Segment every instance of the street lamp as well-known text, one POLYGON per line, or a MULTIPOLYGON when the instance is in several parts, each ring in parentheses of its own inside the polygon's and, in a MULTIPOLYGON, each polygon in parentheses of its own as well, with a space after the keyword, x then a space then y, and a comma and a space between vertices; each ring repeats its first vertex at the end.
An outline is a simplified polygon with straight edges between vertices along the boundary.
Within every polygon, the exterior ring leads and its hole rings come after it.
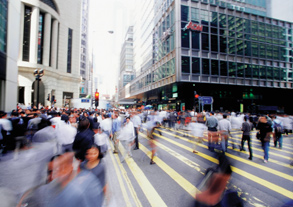
POLYGON ((39 70, 37 69, 35 70, 34 71, 34 76, 36 77, 37 85, 37 109, 39 109, 39 83, 41 80, 41 78, 44 74, 44 70, 42 69, 39 70))

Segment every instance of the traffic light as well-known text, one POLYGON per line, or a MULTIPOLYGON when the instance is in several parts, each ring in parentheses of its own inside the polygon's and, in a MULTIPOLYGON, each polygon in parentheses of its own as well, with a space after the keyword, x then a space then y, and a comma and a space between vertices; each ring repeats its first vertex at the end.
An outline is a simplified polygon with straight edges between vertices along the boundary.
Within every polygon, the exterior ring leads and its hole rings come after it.
POLYGON ((99 92, 95 92, 95 106, 97 107, 99 104, 99 92))
POLYGON ((199 96, 195 90, 194 93, 194 97, 196 101, 199 97, 199 96))

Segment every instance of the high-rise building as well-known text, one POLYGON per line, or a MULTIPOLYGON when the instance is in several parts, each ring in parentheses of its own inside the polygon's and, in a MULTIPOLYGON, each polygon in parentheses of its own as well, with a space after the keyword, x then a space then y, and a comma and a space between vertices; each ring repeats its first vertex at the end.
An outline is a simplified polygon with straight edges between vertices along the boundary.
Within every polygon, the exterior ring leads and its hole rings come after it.
POLYGON ((55 106, 66 106, 70 99, 79 97, 80 81, 80 61, 81 29, 82 5, 81 1, 75 0, 48 0, 30 1, 21 1, 20 16, 21 23, 20 26, 20 44, 18 62, 18 102, 26 105, 31 104, 36 105, 39 96, 39 102, 43 105, 50 105, 56 101, 55 106), (39 83, 39 87, 37 87, 37 81, 33 74, 36 69, 43 69, 45 72, 39 83))
POLYGON ((81 97, 85 97, 87 95, 92 93, 91 88, 92 88, 91 83, 91 79, 90 81, 91 76, 89 64, 89 59, 88 54, 89 56, 88 45, 88 26, 89 6, 89 0, 83 0, 82 3, 82 8, 81 29, 81 44, 80 65, 80 71, 81 81, 80 88, 80 92, 79 96, 81 97))
POLYGON ((9 111, 16 108, 17 102, 17 96, 16 98, 17 90, 17 80, 18 68, 17 66, 19 47, 20 23, 19 19, 21 14, 21 5, 20 1, 16 0, 15 1, 1 0, 0 3, 0 66, 0 110, 9 111))
MULTIPOLYGON (((140 24, 134 24, 134 47, 140 49, 138 54, 134 48, 134 65, 135 70, 140 72, 129 85, 129 94, 127 98, 135 98, 152 105, 157 108, 174 108, 178 110, 191 109, 195 107, 197 111, 202 110, 229 110, 259 112, 267 106, 266 111, 276 111, 276 108, 292 114, 292 108, 287 100, 292 91, 293 85, 292 73, 293 67, 292 23, 266 16, 267 5, 265 0, 254 1, 210 0, 161 0, 155 2, 152 7, 154 13, 145 19, 141 18, 140 24), (209 97, 206 102, 194 102, 194 90, 202 97, 205 96, 209 97), (146 39, 136 39, 136 26, 143 28, 141 32, 146 39), (247 8, 258 9, 258 13, 247 8), (148 51, 151 45, 152 52, 148 51), (152 44, 148 47, 149 40, 152 44), (240 6, 246 9, 237 8, 240 6)), ((141 15, 146 15, 149 8, 145 7, 141 15)))
POLYGON ((118 100, 121 100, 121 97, 123 97, 123 99, 125 94, 124 94, 122 89, 129 83, 133 80, 135 76, 135 72, 133 68, 133 26, 130 26, 127 31, 124 43, 123 43, 120 55, 120 67, 118 88, 120 96, 118 94, 118 100))

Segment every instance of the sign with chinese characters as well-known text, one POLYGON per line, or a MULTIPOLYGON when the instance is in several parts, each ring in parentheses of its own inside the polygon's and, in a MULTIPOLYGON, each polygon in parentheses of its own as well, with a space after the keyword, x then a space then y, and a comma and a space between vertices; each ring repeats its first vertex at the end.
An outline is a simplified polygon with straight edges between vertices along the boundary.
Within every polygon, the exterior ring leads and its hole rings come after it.
POLYGON ((203 26, 201 25, 199 25, 190 21, 184 28, 183 30, 192 29, 190 30, 202 32, 203 28, 203 26))

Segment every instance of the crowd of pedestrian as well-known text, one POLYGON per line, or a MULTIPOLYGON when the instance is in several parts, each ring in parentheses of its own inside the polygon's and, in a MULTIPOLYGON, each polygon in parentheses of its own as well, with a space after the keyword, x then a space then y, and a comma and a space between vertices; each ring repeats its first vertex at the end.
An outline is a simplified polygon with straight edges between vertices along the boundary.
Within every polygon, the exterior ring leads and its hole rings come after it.
MULTIPOLYGON (((180 130, 189 136, 194 138, 193 153, 198 153, 196 143, 203 142, 206 138, 209 151, 221 150, 224 155, 228 148, 228 142, 233 130, 242 130, 243 134, 239 150, 245 150, 244 143, 248 143, 249 155, 248 159, 253 160, 251 145, 251 139, 255 136, 260 140, 264 153, 264 163, 269 161, 269 148, 270 140, 274 139, 274 146, 282 149, 283 135, 287 136, 292 130, 293 117, 285 115, 254 115, 229 112, 224 113, 204 112, 198 113, 193 110, 178 112, 174 110, 154 110, 150 109, 138 110, 133 109, 123 110, 119 109, 101 110, 96 110, 42 107, 41 109, 25 109, 19 108, 8 113, 0 110, 0 148, 1 152, 0 161, 0 190, 11 192, 19 203, 28 203, 32 206, 64 206, 64 202, 68 202, 75 206, 101 206, 107 196, 106 165, 102 158, 109 153, 119 154, 122 164, 128 157, 132 157, 132 150, 140 150, 138 134, 145 128, 148 136, 152 154, 150 164, 155 164, 154 160, 156 149, 154 131, 161 133, 157 128, 164 127, 170 130, 180 130), (255 135, 250 134, 254 129, 259 132, 255 135), (120 142, 125 150, 121 151, 120 142), (98 189, 93 192, 91 189, 98 189)), ((231 141, 233 149, 235 145, 231 141)))

